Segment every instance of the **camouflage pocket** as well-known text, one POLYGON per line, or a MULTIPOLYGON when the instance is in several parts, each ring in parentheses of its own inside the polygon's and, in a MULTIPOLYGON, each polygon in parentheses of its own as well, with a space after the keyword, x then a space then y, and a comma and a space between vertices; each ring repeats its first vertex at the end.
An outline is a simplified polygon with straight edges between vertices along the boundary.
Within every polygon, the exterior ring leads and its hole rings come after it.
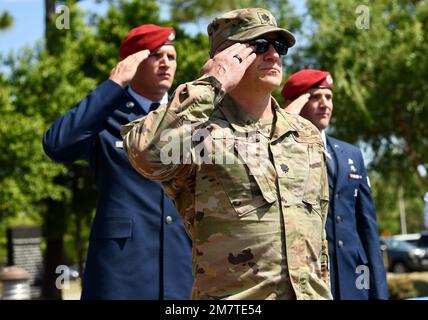
POLYGON ((272 146, 272 152, 274 156, 276 170, 279 180, 281 190, 286 191, 281 194, 285 200, 283 202, 286 207, 297 205, 301 205, 305 195, 307 182, 310 176, 310 169, 308 153, 308 144, 304 143, 297 143, 292 136, 285 138, 278 146, 272 146))
POLYGON ((308 146, 309 168, 309 172, 304 189, 303 202, 307 203, 311 205, 320 207, 321 203, 320 202, 321 199, 328 200, 328 188, 327 190, 327 194, 325 194, 325 190, 322 188, 323 170, 325 170, 325 167, 323 163, 323 154, 322 147, 316 144, 310 144, 308 146))
MULTIPOLYGON (((233 209, 239 217, 245 216, 263 206, 275 202, 277 198, 266 177, 265 166, 266 162, 263 159, 267 158, 269 162, 268 156, 264 157, 262 156, 267 153, 267 146, 260 148, 259 141, 256 136, 249 135, 242 135, 235 133, 232 137, 233 142, 229 140, 227 149, 226 158, 228 162, 221 164, 216 163, 215 170, 217 177, 220 181, 233 209)), ((219 139, 214 137, 215 141, 219 139)))
POLYGON ((276 199, 270 195, 268 191, 261 188, 254 176, 250 174, 248 167, 244 164, 226 164, 221 166, 216 166, 216 173, 219 180, 221 181, 223 188, 229 199, 231 207, 232 207, 239 217, 244 216, 267 204, 275 202, 276 199))

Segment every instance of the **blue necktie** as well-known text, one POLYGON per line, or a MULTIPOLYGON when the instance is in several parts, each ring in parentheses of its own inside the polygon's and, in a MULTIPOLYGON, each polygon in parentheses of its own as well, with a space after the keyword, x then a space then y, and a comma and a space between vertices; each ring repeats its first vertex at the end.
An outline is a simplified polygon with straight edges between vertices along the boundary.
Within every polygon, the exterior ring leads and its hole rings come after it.
POLYGON ((335 178, 335 173, 336 175, 335 168, 335 163, 333 157, 334 156, 331 148, 327 143, 327 147, 326 150, 328 154, 328 156, 326 153, 326 160, 327 170, 329 174, 332 178, 335 178))
POLYGON ((156 110, 159 106, 161 104, 157 102, 154 102, 150 105, 149 112, 156 110))

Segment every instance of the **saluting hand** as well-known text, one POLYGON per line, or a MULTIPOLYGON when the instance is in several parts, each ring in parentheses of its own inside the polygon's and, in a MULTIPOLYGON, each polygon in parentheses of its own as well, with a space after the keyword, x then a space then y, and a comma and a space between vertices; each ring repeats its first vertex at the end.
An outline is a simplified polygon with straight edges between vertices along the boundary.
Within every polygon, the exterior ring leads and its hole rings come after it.
POLYGON ((128 85, 134 77, 141 62, 148 58, 150 54, 149 50, 145 49, 130 55, 116 65, 111 71, 109 79, 115 82, 124 88, 128 85))
POLYGON ((203 75, 209 74, 216 77, 221 83, 226 92, 229 92, 239 83, 247 69, 255 59, 257 54, 253 53, 253 48, 246 44, 236 43, 220 52, 215 54, 213 58, 208 60, 202 68, 200 73, 203 75))
POLYGON ((311 94, 309 93, 304 93, 294 100, 292 101, 287 105, 286 105, 284 109, 289 113, 294 114, 300 114, 302 110, 305 105, 309 100, 311 96, 311 94))

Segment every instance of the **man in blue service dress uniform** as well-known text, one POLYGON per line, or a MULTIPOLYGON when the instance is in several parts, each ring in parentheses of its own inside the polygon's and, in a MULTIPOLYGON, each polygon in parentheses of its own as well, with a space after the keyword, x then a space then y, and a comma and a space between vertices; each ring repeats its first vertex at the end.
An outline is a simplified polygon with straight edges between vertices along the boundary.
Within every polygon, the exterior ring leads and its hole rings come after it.
POLYGON ((69 163, 81 159, 88 160, 96 182, 99 195, 96 215, 93 221, 83 283, 82 299, 188 299, 193 281, 191 271, 191 242, 171 200, 165 194, 158 183, 145 178, 133 169, 123 151, 120 129, 123 125, 143 116, 160 104, 168 101, 167 90, 171 87, 176 69, 176 53, 173 43, 175 32, 173 28, 165 28, 148 24, 132 29, 124 39, 119 50, 121 61, 112 71, 109 78, 73 108, 54 122, 44 135, 43 144, 46 153, 57 162, 69 163))
POLYGON ((324 141, 329 183, 329 208, 326 228, 330 260, 330 271, 331 287, 334 299, 346 300, 355 299, 361 300, 376 299, 387 299, 388 295, 385 271, 382 258, 376 220, 376 213, 371 194, 370 185, 360 148, 331 137, 325 134, 324 130, 328 127, 333 108, 333 80, 329 72, 310 69, 304 69, 290 76, 286 82, 282 91, 282 95, 286 101, 285 110, 291 113, 298 114, 311 121, 321 132, 324 141))

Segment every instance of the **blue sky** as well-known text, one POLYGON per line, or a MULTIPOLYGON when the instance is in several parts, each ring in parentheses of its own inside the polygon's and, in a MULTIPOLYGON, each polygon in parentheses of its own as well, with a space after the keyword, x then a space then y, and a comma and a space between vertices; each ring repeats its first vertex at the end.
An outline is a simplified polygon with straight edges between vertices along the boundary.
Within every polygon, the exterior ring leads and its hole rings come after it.
MULTIPOLYGON (((44 31, 44 0, 0 0, 0 12, 7 11, 14 17, 14 25, 9 29, 4 31, 0 31, 0 54, 4 55, 12 51, 15 51, 26 45, 33 46, 37 40, 42 38, 44 31)), ((106 11, 107 5, 105 4, 96 4, 94 0, 82 0, 80 6, 90 11, 102 13, 106 11)))
POLYGON ((7 11, 14 17, 14 25, 9 29, 5 31, 0 31, 0 54, 5 54, 12 50, 16 50, 24 45, 32 45, 35 41, 37 39, 41 37, 43 33, 43 11, 42 0, 0 0, 0 12, 7 11))
MULTIPOLYGON (((0 12, 7 11, 14 17, 14 25, 9 29, 4 31, 0 31, 0 55, 4 56, 11 52, 15 52, 24 46, 33 46, 37 40, 42 38, 44 31, 44 0, 0 0, 0 12)), ((79 2, 79 6, 89 11, 103 14, 106 10, 108 6, 106 3, 98 4, 93 0, 83 0, 79 2)), ((188 33, 193 34, 199 32, 205 32, 207 26, 203 23, 194 23, 184 25, 188 33)), ((304 1, 298 1, 293 1, 299 13, 303 11, 304 1)), ((162 18, 168 19, 168 10, 164 9, 165 15, 160 14, 162 18)))

